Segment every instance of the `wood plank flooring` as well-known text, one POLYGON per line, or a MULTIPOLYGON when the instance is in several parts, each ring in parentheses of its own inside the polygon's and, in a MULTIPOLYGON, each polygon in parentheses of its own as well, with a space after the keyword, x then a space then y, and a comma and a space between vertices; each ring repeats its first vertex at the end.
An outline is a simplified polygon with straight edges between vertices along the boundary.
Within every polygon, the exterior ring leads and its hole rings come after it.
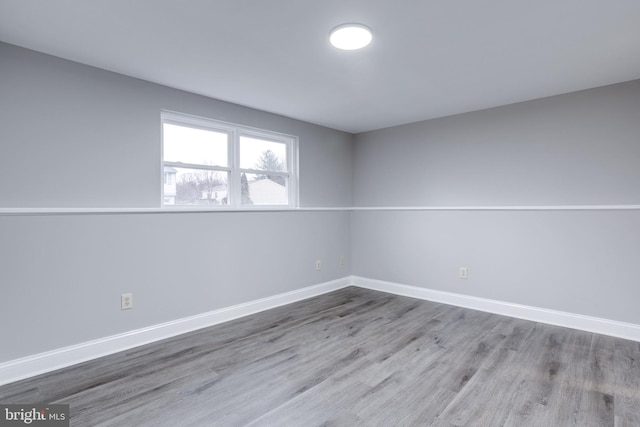
POLYGON ((0 387, 0 403, 70 403, 72 426, 486 426, 640 426, 640 343, 352 287, 40 376, 0 387))

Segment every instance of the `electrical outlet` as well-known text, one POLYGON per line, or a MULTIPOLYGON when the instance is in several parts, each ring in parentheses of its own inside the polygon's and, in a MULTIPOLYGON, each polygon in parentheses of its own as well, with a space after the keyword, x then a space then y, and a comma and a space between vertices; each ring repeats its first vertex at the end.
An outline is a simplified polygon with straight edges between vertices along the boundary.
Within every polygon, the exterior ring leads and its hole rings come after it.
POLYGON ((322 266, 322 264, 321 260, 317 260, 315 266, 316 264, 316 269, 317 271, 321 270, 322 266))
POLYGON ((340 256, 339 260, 339 264, 340 266, 344 266, 345 264, 345 260, 344 256, 340 256))
POLYGON ((466 267, 460 267, 459 272, 459 278, 462 279, 468 279, 468 271, 466 267))
POLYGON ((121 310, 125 310, 134 308, 133 307, 133 294, 131 293, 126 293, 121 295, 121 310))

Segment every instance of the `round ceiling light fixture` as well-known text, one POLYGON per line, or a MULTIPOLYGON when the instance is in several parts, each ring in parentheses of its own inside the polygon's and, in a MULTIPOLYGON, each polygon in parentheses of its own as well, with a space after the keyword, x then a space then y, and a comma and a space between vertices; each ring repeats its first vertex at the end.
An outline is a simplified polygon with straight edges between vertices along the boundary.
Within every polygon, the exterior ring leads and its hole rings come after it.
POLYGON ((338 26, 331 30, 329 36, 330 42, 334 47, 345 50, 353 50, 360 49, 368 45, 372 39, 372 32, 370 28, 363 24, 351 23, 347 23, 338 26))

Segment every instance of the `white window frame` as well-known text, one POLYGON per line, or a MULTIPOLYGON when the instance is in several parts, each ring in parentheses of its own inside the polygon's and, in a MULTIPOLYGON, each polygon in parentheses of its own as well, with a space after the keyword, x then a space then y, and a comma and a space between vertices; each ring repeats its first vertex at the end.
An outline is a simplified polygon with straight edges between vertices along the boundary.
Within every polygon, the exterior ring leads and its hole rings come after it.
POLYGON ((256 210, 297 208, 299 203, 298 182, 298 137, 294 136, 233 123, 170 111, 161 111, 161 171, 162 175, 160 201, 162 207, 167 209, 178 208, 194 208, 203 209, 202 205, 164 205, 164 167, 207 169, 225 172, 229 173, 228 192, 230 199, 228 205, 206 206, 209 210, 256 210), (256 138, 274 142, 283 143, 286 147, 286 154, 287 172, 273 172, 269 171, 269 175, 282 176, 287 180, 288 204, 261 205, 241 205, 241 173, 256 174, 265 174, 264 170, 240 169, 240 140, 241 136, 256 138), (226 133, 228 137, 227 142, 228 166, 214 166, 164 161, 164 123, 196 128, 226 133))

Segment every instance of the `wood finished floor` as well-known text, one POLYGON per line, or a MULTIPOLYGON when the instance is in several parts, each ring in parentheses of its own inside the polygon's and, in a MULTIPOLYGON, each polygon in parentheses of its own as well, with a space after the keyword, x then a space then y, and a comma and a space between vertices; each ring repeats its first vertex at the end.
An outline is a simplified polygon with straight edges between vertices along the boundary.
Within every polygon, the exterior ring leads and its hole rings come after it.
POLYGON ((70 403, 72 426, 538 426, 640 426, 640 343, 352 287, 40 376, 0 387, 0 403, 70 403))

